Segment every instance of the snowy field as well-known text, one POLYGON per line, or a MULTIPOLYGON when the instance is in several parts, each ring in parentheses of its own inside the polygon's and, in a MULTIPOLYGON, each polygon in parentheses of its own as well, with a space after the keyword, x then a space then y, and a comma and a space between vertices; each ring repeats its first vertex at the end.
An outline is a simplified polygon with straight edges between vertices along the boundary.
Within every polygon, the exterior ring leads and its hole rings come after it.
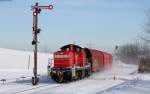
POLYGON ((134 94, 132 93, 139 94, 150 94, 150 75, 148 74, 138 74, 136 73, 137 67, 138 66, 122 64, 124 63, 118 61, 114 61, 113 64, 112 69, 94 74, 88 78, 87 78, 77 81, 67 83, 59 84, 55 82, 51 79, 47 77, 47 70, 48 58, 52 58, 52 55, 50 54, 39 53, 38 56, 38 72, 40 79, 40 83, 36 86, 32 86, 31 82, 31 78, 33 74, 32 72, 33 68, 33 53, 31 52, 27 52, 19 51, 4 49, 0 48, 0 94, 134 94), (7 81, 2 81, 5 80, 7 81))

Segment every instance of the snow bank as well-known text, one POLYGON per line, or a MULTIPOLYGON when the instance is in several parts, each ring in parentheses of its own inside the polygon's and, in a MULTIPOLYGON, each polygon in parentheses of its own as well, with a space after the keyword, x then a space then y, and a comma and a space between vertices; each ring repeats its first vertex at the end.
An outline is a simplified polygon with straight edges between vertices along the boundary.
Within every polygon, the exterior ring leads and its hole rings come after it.
MULTIPOLYGON (((9 70, 11 69, 12 71, 19 70, 32 70, 33 68, 34 61, 33 60, 33 52, 20 51, 12 50, 8 49, 0 48, 0 71, 9 70)), ((46 70, 46 67, 48 63, 48 58, 52 58, 52 54, 40 53, 38 53, 38 69, 41 70, 46 70)))

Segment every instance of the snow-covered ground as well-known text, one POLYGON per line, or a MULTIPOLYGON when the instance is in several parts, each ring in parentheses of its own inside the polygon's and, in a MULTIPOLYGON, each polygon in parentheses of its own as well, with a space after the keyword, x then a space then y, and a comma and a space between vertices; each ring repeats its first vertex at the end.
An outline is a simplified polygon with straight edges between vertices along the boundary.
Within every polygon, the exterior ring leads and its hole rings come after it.
POLYGON ((131 65, 126 65, 119 61, 114 61, 112 67, 112 69, 96 73, 89 77, 84 79, 72 82, 67 83, 59 84, 55 82, 51 79, 47 77, 47 70, 48 58, 52 58, 52 54, 39 53, 38 56, 38 74, 40 74, 40 81, 39 85, 35 86, 32 86, 31 82, 31 78, 33 74, 32 72, 33 66, 33 53, 31 52, 16 51, 12 50, 4 49, 0 48, 0 80, 5 79, 7 80, 5 81, 0 81, 0 94, 134 94, 132 93, 139 94, 149 94, 150 90, 150 75, 148 74, 136 74, 137 66, 131 65))

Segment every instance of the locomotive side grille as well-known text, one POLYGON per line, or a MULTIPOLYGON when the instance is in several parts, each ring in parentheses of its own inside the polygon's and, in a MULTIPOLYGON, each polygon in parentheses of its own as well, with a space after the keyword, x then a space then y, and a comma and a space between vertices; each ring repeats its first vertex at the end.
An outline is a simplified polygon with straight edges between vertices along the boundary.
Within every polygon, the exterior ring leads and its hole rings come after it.
POLYGON ((55 55, 54 58, 70 58, 70 55, 55 55))

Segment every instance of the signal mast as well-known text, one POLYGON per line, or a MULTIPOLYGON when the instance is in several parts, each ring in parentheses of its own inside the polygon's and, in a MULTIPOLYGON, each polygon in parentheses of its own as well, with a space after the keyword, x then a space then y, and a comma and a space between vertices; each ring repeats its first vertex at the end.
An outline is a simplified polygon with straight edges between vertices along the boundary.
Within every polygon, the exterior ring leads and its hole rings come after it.
POLYGON ((34 47, 34 66, 33 71, 34 77, 32 77, 32 83, 33 85, 37 85, 39 81, 39 78, 37 76, 37 56, 38 42, 38 34, 39 34, 41 30, 42 29, 38 28, 38 14, 40 14, 41 10, 44 9, 52 10, 53 9, 53 5, 43 6, 39 6, 37 2, 34 7, 33 5, 32 8, 31 6, 33 13, 33 39, 32 44, 34 47))

